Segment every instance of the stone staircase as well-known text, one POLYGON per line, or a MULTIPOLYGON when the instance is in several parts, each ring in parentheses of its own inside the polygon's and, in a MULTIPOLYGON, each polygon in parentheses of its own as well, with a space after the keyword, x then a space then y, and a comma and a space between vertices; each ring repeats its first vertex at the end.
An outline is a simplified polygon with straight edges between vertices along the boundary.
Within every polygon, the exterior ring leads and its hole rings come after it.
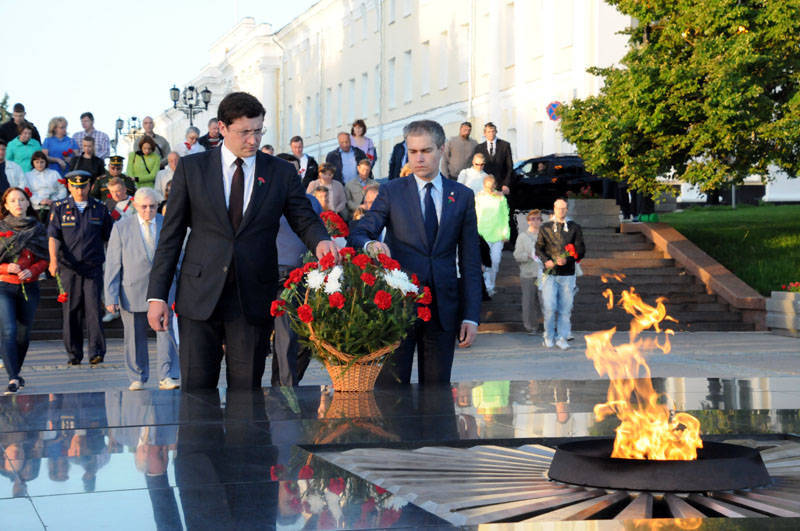
MULTIPOLYGON (((40 300, 35 317, 34 325, 31 334, 31 340, 63 340, 62 327, 62 305, 57 302, 57 285, 54 279, 50 279, 40 282, 40 300)), ((104 323, 105 338, 123 338, 122 322, 117 319, 109 323, 104 323)))
MULTIPOLYGON (((633 287, 646 303, 654 304, 657 297, 666 297, 667 314, 678 320, 678 323, 665 323, 665 327, 680 331, 734 331, 753 330, 752 324, 742 322, 742 315, 715 295, 706 293, 705 285, 663 255, 641 234, 624 234, 609 230, 584 230, 587 253, 581 264, 584 274, 577 282, 579 290, 575 297, 572 319, 573 330, 590 331, 607 329, 616 326, 620 330, 628 330, 631 317, 618 307, 608 311, 602 292, 610 287, 615 295, 614 302, 623 289, 633 287), (621 282, 611 278, 604 284, 601 279, 602 274, 614 274, 625 275, 621 282)), ((496 293, 492 300, 483 303, 480 331, 522 331, 521 314, 521 296, 519 288, 519 269, 510 251, 504 251, 497 282, 496 293)))

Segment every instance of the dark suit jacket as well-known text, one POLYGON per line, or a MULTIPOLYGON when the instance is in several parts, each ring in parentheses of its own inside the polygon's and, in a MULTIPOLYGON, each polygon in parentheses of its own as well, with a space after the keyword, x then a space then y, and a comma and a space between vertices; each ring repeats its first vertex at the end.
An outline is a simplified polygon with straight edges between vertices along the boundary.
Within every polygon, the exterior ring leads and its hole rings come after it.
MULTIPOLYGON (((326 157, 326 162, 333 165, 337 169, 333 178, 344 184, 342 173, 343 166, 340 152, 338 146, 336 149, 328 153, 326 157)), ((353 150, 355 154, 356 165, 360 161, 367 158, 366 154, 359 148, 355 146, 351 146, 351 150, 353 150)))
POLYGON ((513 171, 513 165, 511 147, 509 143, 496 137, 494 157, 490 157, 488 151, 487 142, 480 143, 475 149, 474 153, 482 153, 485 157, 485 164, 484 171, 494 176, 498 190, 503 186, 511 187, 515 182, 513 171))
POLYGON ((318 178, 318 165, 315 159, 308 154, 308 162, 305 174, 302 179, 302 185, 304 191, 308 188, 308 184, 318 178))
POLYGON ((405 147, 404 142, 399 142, 394 146, 390 160, 389 169, 389 180, 399 178, 401 170, 403 166, 403 159, 405 155, 405 147))
POLYGON ((438 312, 438 318, 443 329, 451 330, 459 326, 461 321, 465 319, 479 323, 482 291, 481 269, 474 194, 468 187, 443 177, 443 196, 441 220, 433 248, 429 254, 417 185, 413 175, 393 180, 381 186, 380 192, 371 209, 352 229, 349 244, 360 250, 369 240, 377 240, 383 228, 387 228, 386 241, 393 258, 397 259, 406 271, 417 274, 422 283, 431 287, 438 312), (457 258, 462 278, 457 278, 456 263, 457 258))
POLYGON ((187 228, 191 230, 185 249, 176 299, 176 313, 193 320, 206 320, 211 316, 222 293, 229 267, 234 264, 237 284, 245 317, 252 325, 266 325, 270 306, 277 290, 278 274, 276 239, 281 215, 285 215, 293 231, 298 234, 309 249, 315 249, 319 241, 330 239, 323 223, 313 210, 302 188, 293 165, 277 158, 258 152, 256 158, 253 192, 239 229, 235 233, 228 217, 224 194, 220 148, 181 158, 175 171, 167 207, 167 213, 154 258, 149 283, 147 298, 167 300, 171 280, 175 272, 187 228))

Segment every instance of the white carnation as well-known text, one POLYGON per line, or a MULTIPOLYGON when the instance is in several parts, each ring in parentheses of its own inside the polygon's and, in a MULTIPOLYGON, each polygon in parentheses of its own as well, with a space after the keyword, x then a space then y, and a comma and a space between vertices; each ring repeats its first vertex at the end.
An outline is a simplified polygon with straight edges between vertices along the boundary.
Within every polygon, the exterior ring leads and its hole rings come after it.
POLYGON ((329 295, 333 294, 333 293, 341 291, 341 284, 339 279, 334 279, 329 276, 327 282, 325 283, 325 287, 324 292, 329 295))
POLYGON ((340 265, 336 265, 328 274, 328 278, 333 280, 340 281, 339 280, 343 274, 343 267, 340 265))
POLYGON ((321 495, 317 494, 309 494, 306 500, 309 505, 309 512, 312 514, 319 514, 324 509, 326 505, 325 501, 321 495))
POLYGON ((317 290, 321 288, 325 281, 325 274, 318 270, 314 269, 309 272, 306 277, 308 286, 311 289, 317 290))
POLYGON ((407 275, 402 270, 391 270, 383 274, 383 277, 389 286, 402 292, 404 296, 410 293, 418 293, 418 289, 415 284, 411 282, 407 275))

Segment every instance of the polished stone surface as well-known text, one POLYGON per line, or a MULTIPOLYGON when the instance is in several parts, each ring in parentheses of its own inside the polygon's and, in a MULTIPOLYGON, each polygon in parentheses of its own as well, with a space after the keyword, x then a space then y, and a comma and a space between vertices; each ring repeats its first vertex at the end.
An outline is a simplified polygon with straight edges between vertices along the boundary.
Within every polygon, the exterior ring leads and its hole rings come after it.
MULTIPOLYGON (((617 423, 613 418, 597 423, 592 412, 595 404, 606 400, 607 380, 552 380, 468 382, 437 388, 410 387, 364 394, 334 394, 325 387, 268 388, 252 393, 182 393, 178 391, 120 391, 0 397, 0 443, 3 453, 0 484, 0 520, 2 529, 227 529, 376 528, 397 527, 418 528, 446 526, 444 521, 313 454, 317 449, 333 450, 367 446, 415 447, 485 441, 518 446, 525 440, 545 441, 552 438, 612 435, 617 423)), ((715 435, 800 433, 800 378, 654 378, 654 388, 670 395, 677 409, 689 411, 700 419, 704 435, 715 435)))

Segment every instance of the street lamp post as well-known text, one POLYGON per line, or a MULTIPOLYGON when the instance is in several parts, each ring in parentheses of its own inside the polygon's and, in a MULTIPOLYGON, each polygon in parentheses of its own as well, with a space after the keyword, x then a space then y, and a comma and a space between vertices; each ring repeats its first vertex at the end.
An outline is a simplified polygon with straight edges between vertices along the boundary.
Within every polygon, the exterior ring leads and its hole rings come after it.
POLYGON ((191 85, 186 87, 182 92, 175 85, 169 90, 170 98, 173 103, 173 108, 180 110, 186 114, 190 121, 190 126, 193 126, 193 119, 195 115, 207 110, 212 96, 212 92, 207 87, 200 91, 195 87, 191 85))
POLYGON ((123 131, 125 126, 125 122, 122 118, 118 118, 115 122, 115 135, 114 139, 111 143, 114 150, 115 155, 118 154, 118 150, 120 137, 128 138, 135 150, 135 146, 136 136, 141 133, 141 121, 135 116, 131 116, 127 122, 127 130, 123 131))

